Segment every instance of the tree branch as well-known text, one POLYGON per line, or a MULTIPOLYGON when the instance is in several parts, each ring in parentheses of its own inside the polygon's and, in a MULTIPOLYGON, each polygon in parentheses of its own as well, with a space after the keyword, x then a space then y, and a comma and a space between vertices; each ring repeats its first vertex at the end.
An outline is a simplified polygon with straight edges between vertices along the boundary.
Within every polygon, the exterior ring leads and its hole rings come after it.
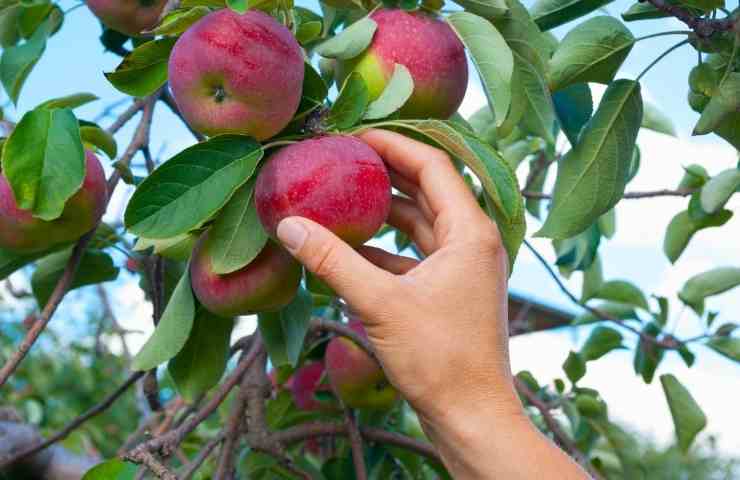
POLYGON ((670 3, 666 0, 640 0, 645 1, 651 4, 657 9, 678 19, 684 23, 694 31, 699 38, 707 38, 718 32, 724 32, 738 29, 738 21, 729 16, 721 19, 713 19, 698 17, 682 7, 670 3))
POLYGON ((349 408, 344 408, 345 423, 351 448, 356 480, 367 480, 367 469, 365 463, 362 439, 354 414, 349 408))
POLYGON ((133 385, 137 380, 143 376, 143 372, 135 372, 117 389, 102 401, 69 423, 64 428, 41 443, 36 445, 31 446, 20 452, 10 459, 4 462, 0 463, 0 470, 12 464, 37 453, 57 442, 64 439, 72 432, 94 417, 105 411, 133 385))
POLYGON ((141 464, 145 466, 156 476, 162 480, 178 480, 177 476, 168 470, 163 464, 159 462, 151 452, 144 450, 139 451, 133 451, 127 455, 127 459, 135 463, 141 464))
POLYGON ((201 449, 197 455, 189 464, 185 465, 180 475, 180 480, 189 480, 201 466, 211 454, 216 447, 224 440, 225 436, 224 432, 220 432, 216 437, 211 440, 201 449))
POLYGON ((557 442, 565 452, 574 458, 595 480, 599 480, 603 477, 592 467, 588 458, 575 444, 571 438, 564 432, 560 425, 551 414, 550 407, 532 392, 523 381, 516 377, 513 378, 518 392, 532 405, 538 410, 548 428, 554 436, 557 442))
POLYGON ((346 337, 352 340, 361 348, 373 359, 377 362, 380 363, 370 341, 363 337, 353 330, 348 325, 338 322, 329 320, 319 317, 311 318, 310 327, 313 330, 319 330, 333 333, 340 336, 346 337))

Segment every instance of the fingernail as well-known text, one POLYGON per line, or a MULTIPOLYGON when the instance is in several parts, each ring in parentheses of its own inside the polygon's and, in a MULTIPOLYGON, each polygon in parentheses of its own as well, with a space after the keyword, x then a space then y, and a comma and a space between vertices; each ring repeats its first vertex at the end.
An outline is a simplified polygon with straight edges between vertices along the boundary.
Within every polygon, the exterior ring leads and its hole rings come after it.
POLYGON ((288 218, 281 221, 278 226, 277 231, 277 235, 279 239, 287 249, 293 252, 300 250, 304 243, 308 235, 307 229, 303 226, 301 222, 292 218, 288 218))

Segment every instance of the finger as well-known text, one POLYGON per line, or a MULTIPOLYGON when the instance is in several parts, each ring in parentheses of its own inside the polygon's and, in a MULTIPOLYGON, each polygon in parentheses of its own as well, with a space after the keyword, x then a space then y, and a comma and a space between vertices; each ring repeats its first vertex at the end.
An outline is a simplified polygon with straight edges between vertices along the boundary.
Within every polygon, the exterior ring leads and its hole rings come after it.
POLYGON ((384 130, 372 129, 361 134, 361 139, 366 142, 393 168, 409 180, 417 184, 428 200, 430 208, 436 216, 444 212, 456 212, 455 216, 462 224, 466 223, 463 219, 480 216, 479 207, 473 195, 458 172, 456 171, 449 158, 443 151, 393 132, 384 130))
POLYGON ((403 275, 418 265, 419 261, 405 256, 395 255, 378 248, 369 246, 363 246, 358 249, 358 253, 377 266, 382 269, 397 275, 403 275))
POLYGON ((428 221, 420 209, 412 200, 394 195, 392 200, 390 212, 387 223, 400 230, 411 238, 422 251, 427 256, 432 254, 438 247, 435 237, 433 226, 428 221))
POLYGON ((399 191, 415 201, 428 221, 430 223, 434 223, 435 217, 424 195, 417 186, 404 177, 399 173, 394 170, 390 169, 389 173, 392 185, 399 191))
POLYGON ((361 311, 370 312, 377 309, 377 305, 391 286, 396 277, 380 269, 364 258, 351 247, 327 229, 311 220, 299 217, 291 217, 280 221, 277 230, 277 236, 288 251, 310 271, 326 283, 350 304, 361 311))

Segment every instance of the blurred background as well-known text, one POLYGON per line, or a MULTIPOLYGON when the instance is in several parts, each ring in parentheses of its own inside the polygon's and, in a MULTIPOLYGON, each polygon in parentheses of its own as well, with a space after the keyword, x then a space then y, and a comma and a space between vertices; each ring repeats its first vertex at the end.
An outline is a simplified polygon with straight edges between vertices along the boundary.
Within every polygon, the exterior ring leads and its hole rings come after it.
MULTIPOLYGON (((26 418, 52 432, 115 388, 125 376, 125 352, 135 353, 152 332, 151 309, 138 285, 138 276, 122 269, 119 278, 100 289, 94 286, 69 293, 46 333, 22 367, 13 390, 0 390, 0 398, 22 404, 26 418), (100 318, 112 315, 126 333, 96 336, 100 318), (89 368, 95 358, 104 360, 105 368, 89 368)), ((672 266, 662 252, 663 232, 674 214, 686 208, 687 198, 655 198, 643 200, 623 200, 616 208, 617 234, 600 249, 605 279, 630 279, 648 294, 667 295, 671 302, 670 327, 679 338, 703 333, 699 320, 674 295, 691 275, 721 265, 740 266, 740 219, 734 217, 724 228, 703 230, 696 235, 678 262, 672 266)), ((674 122, 677 138, 642 129, 638 142, 642 153, 641 170, 627 190, 651 190, 676 187, 684 172, 682 166, 699 162, 712 175, 737 163, 737 151, 715 135, 693 138, 690 134, 698 117, 686 103, 688 71, 696 64, 696 52, 687 46, 670 54, 643 78, 643 99, 656 105, 674 122)), ((78 110, 78 116, 108 125, 116 113, 126 108, 125 97, 109 84, 102 73, 114 70, 121 58, 105 52, 98 39, 102 28, 84 5, 69 14, 61 31, 49 41, 45 55, 29 77, 17 108, 4 100, 5 116, 16 120, 42 100, 79 92, 92 92, 101 99, 78 110)), ((698 346, 695 366, 689 370, 675 353, 668 353, 656 374, 674 373, 691 392, 708 417, 708 426, 699 438, 700 450, 713 458, 740 457, 740 437, 737 420, 740 365, 698 346)), ((611 418, 645 438, 646 448, 660 448, 673 442, 673 425, 659 381, 647 385, 632 370, 632 352, 615 352, 590 365, 582 385, 597 388, 608 404, 611 418)), ((592 327, 586 326, 518 336, 511 341, 513 371, 530 370, 541 383, 564 377, 561 366, 569 351, 579 348, 592 327)), ((582 313, 572 305, 529 251, 522 247, 510 284, 511 290, 519 296, 574 314, 582 313)), ((126 436, 121 430, 141 406, 135 395, 127 395, 121 404, 69 439, 67 445, 110 445, 98 453, 111 456, 126 436)), ((196 141, 173 114, 161 105, 156 110, 151 142, 153 155, 162 162, 196 141)), ((0 293, 0 358, 5 358, 25 332, 21 321, 36 308, 33 300, 19 299, 4 289, 0 293)), ((638 42, 617 77, 633 78, 661 53, 676 42, 675 37, 661 37, 638 42)), ((717 324, 735 320, 740 310, 740 296, 736 290, 709 300, 708 309, 721 311, 717 324)), ((686 28, 674 18, 628 23, 635 36, 686 28)), ((473 75, 461 112, 466 118, 486 103, 477 76, 473 75)), ((105 220, 118 225, 132 187, 119 188, 105 220)), ((601 11, 617 16, 633 3, 626 0, 614 1, 601 11)), ((532 244, 552 262, 554 252, 548 240, 532 239, 532 244)), ((255 329, 254 318, 243 318, 234 333, 235 339, 255 329)), ((10 278, 15 290, 28 290, 27 275, 20 271, 10 278)), ((117 135, 120 146, 129 139, 137 122, 133 121, 117 135)), ((581 274, 575 274, 565 282, 573 292, 580 292, 581 274)), ((375 243, 393 251, 393 240, 384 238, 375 243)), ((61 0, 63 10, 74 9, 78 2, 61 0)), ((537 230, 537 220, 528 216, 529 232, 537 230)), ((736 211, 740 203, 737 195, 726 208, 736 211)), ((598 100, 604 86, 592 85, 595 96, 598 100)), ((317 2, 297 2, 317 11, 317 2)), ((115 258, 123 268, 127 258, 121 253, 115 258)), ((143 170, 143 158, 137 157, 134 164, 143 170)), ((164 382, 163 395, 173 395, 164 382)), ((562 37, 563 27, 553 32, 562 37)))

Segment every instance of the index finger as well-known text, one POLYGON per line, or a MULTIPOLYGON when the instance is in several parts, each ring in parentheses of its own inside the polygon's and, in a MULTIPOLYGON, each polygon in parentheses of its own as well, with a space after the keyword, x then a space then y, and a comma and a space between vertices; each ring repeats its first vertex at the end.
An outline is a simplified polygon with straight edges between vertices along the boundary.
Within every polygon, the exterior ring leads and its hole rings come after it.
POLYGON ((390 166, 407 179, 419 185, 425 195, 434 214, 438 216, 446 211, 454 211, 458 217, 478 214, 480 208, 472 193, 461 176, 455 169, 448 155, 443 151, 397 133, 372 128, 358 136, 373 148, 390 166))

